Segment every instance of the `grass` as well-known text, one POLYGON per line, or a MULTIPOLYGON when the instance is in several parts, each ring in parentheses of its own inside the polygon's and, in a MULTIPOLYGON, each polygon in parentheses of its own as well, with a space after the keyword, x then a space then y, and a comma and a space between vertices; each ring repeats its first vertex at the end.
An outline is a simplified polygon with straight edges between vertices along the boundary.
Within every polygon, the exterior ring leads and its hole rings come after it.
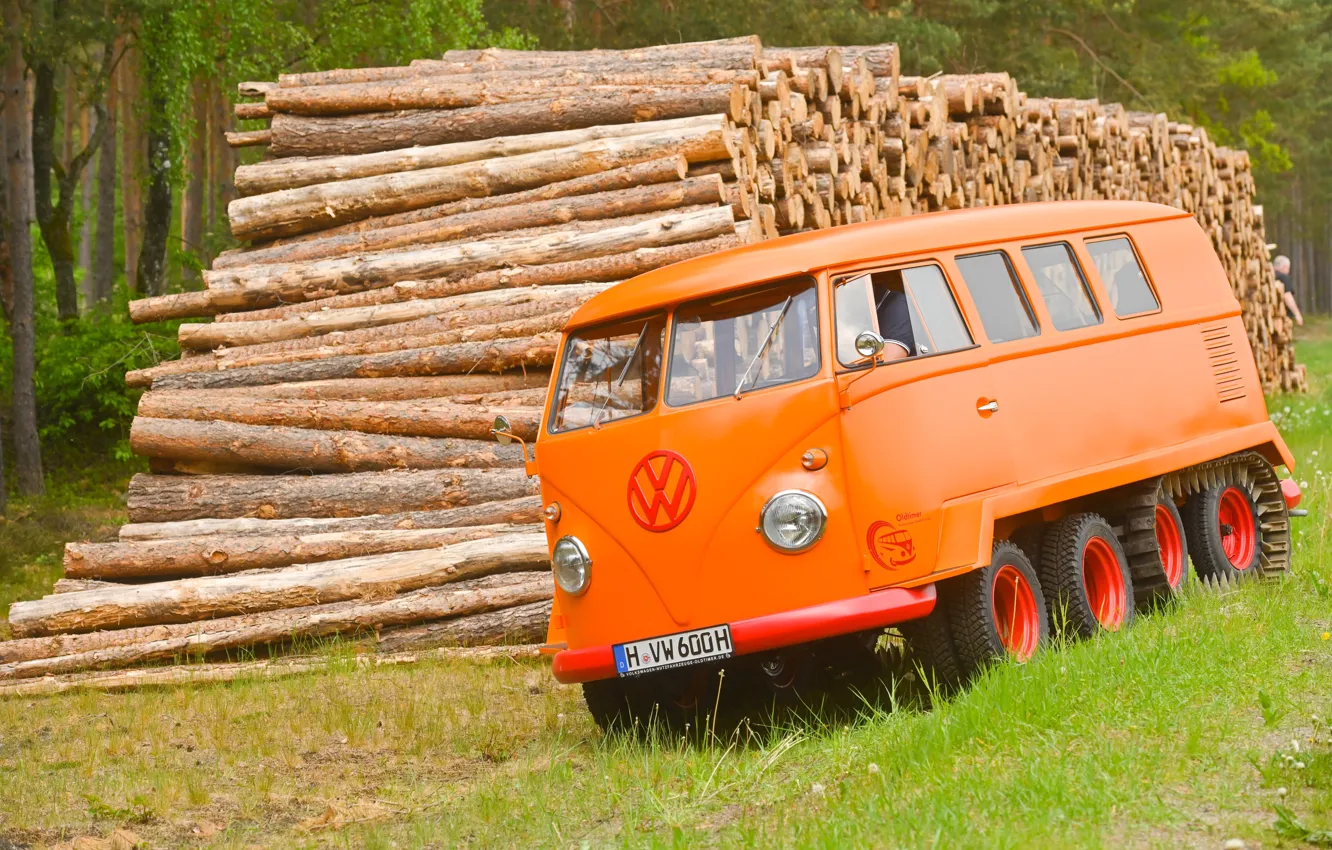
POLYGON ((541 664, 432 662, 400 668, 357 669, 334 658, 329 672, 282 680, 0 702, 0 844, 46 846, 127 828, 152 846, 247 847, 603 846, 1218 847, 1233 837, 1263 847, 1332 847, 1332 551, 1327 453, 1332 421, 1332 322, 1306 327, 1299 350, 1314 382, 1313 393, 1272 399, 1271 406, 1298 458, 1310 517, 1298 522, 1294 573, 1283 583, 1214 593, 1192 592, 1173 612, 1143 617, 1127 632, 1049 650, 1025 666, 1003 665, 934 710, 873 711, 852 724, 815 720, 746 740, 636 742, 598 735, 576 690, 556 685, 541 664))

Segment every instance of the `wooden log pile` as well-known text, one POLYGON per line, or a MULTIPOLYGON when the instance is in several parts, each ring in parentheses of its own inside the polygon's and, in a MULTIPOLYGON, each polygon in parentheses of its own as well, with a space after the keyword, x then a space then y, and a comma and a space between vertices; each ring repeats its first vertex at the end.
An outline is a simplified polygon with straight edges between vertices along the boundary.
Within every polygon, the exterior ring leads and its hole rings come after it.
POLYGON ((10 608, 13 641, 0 644, 0 680, 87 674, 88 670, 218 654, 336 634, 371 634, 381 650, 403 652, 427 646, 540 640, 551 592, 536 484, 524 476, 520 452, 489 439, 489 424, 503 413, 525 439, 536 436, 561 327, 583 301, 624 279, 673 262, 788 233, 939 210, 1063 199, 1137 199, 1168 203, 1193 213, 1211 236, 1241 302, 1263 379, 1269 388, 1301 388, 1278 283, 1273 279, 1247 154, 1214 146, 1201 128, 1095 101, 1027 98, 1008 74, 902 76, 896 46, 765 48, 753 37, 621 51, 456 51, 403 66, 285 75, 275 82, 242 84, 236 117, 268 126, 229 135, 232 145, 262 147, 263 161, 237 169, 230 225, 243 247, 223 253, 204 274, 205 289, 135 301, 133 319, 207 318, 180 326, 181 359, 129 374, 130 385, 145 388, 130 439, 153 471, 130 482, 128 524, 113 543, 70 543, 57 593, 10 608))

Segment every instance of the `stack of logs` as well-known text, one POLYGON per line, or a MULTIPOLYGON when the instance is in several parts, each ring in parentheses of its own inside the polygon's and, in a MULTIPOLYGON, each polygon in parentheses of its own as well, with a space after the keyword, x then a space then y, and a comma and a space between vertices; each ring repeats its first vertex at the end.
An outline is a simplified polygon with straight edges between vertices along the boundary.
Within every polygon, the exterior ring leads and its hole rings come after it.
POLYGON ((524 476, 520 451, 489 440, 489 424, 502 412, 525 439, 536 435, 561 326, 584 300, 628 277, 691 257, 792 232, 946 209, 1063 199, 1133 199, 1163 202, 1192 212, 1211 235, 1240 300, 1261 373, 1268 388, 1297 389, 1304 383, 1270 266, 1247 154, 1213 146, 1202 129, 1095 101, 1026 98, 1008 74, 900 76, 896 46, 764 48, 753 37, 623 51, 456 51, 406 66, 285 75, 275 83, 243 83, 236 117, 269 127, 229 135, 234 146, 264 146, 265 160, 237 169, 230 225, 245 247, 224 253, 204 275, 206 289, 133 302, 135 321, 213 316, 178 329, 183 358, 129 375, 143 394, 130 443, 152 466, 129 485, 130 520, 115 544, 70 543, 57 593, 10 608, 14 641, 0 644, 0 679, 29 677, 368 631, 379 649, 539 639, 552 595, 536 483, 524 476))

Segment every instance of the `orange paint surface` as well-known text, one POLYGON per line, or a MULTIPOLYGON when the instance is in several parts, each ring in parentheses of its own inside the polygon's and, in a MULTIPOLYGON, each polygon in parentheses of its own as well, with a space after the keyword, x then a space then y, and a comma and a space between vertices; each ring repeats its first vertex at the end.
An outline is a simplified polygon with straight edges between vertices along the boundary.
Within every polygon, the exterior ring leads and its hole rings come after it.
POLYGON ((574 534, 585 544, 593 564, 587 592, 573 598, 558 589, 550 639, 578 650, 758 617, 865 595, 880 587, 924 585, 986 563, 996 530, 1006 535, 1005 519, 1033 512, 1058 513, 1081 497, 1254 447, 1276 464, 1294 465, 1267 412, 1236 299, 1206 235, 1189 215, 1170 207, 1134 202, 1062 202, 943 213, 836 228, 709 255, 642 275, 591 299, 569 322, 568 334, 650 313, 668 312, 666 363, 678 304, 806 275, 817 281, 819 366, 811 377, 683 405, 667 404, 665 392, 642 414, 560 433, 545 423, 535 446, 544 503, 560 502, 561 519, 546 524, 550 542, 574 534), (834 286, 852 275, 925 265, 939 268, 973 345, 877 365, 845 366, 837 360, 834 286), (1026 338, 992 343, 957 258, 997 251, 1005 252, 1040 332, 1026 338), (1100 313, 1099 323, 1059 331, 1022 248, 1066 243, 1100 313), (797 555, 777 551, 757 532, 760 511, 771 496, 788 488, 812 492, 828 509, 827 529, 819 542, 797 555), (1128 239, 1160 308, 1120 318, 1089 246, 1110 236, 1128 239), (809 471, 800 460, 811 448, 827 452, 827 464, 809 471))

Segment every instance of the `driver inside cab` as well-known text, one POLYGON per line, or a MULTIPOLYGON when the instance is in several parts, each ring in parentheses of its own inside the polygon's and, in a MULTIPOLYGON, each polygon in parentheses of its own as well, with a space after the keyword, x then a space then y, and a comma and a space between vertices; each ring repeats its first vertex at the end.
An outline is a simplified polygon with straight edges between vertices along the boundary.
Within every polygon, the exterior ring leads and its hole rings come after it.
POLYGON ((915 356, 917 352, 910 305, 900 272, 873 274, 873 291, 875 302, 875 314, 878 325, 878 331, 885 343, 881 359, 891 361, 915 356))

